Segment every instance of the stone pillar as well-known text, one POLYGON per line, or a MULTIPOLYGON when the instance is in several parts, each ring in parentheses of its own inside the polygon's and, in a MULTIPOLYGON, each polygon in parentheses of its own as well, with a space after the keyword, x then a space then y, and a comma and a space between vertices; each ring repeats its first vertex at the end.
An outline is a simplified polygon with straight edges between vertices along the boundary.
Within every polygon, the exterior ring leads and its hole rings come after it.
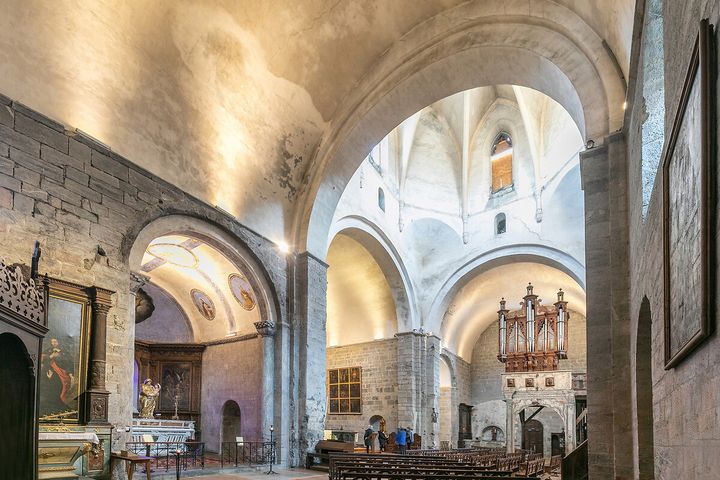
POLYGON ((88 376, 88 387, 84 394, 84 400, 85 418, 88 424, 108 424, 108 403, 110 392, 106 390, 106 328, 108 312, 111 306, 111 296, 114 292, 97 287, 91 287, 87 290, 91 301, 91 334, 88 376))
POLYGON ((568 399, 564 409, 565 417, 565 454, 568 454, 576 448, 576 415, 575 398, 573 396, 568 399))
POLYGON ((429 335, 426 339, 426 344, 427 348, 425 361, 426 369, 425 377, 426 381, 425 388, 424 408, 422 410, 422 431, 417 433, 422 433, 423 448, 437 448, 439 445, 439 422, 433 422, 433 410, 439 413, 440 385, 440 338, 434 335, 429 335))
POLYGON ((514 426, 514 416, 513 401, 510 399, 506 399, 506 430, 505 434, 506 442, 506 449, 507 453, 513 453, 515 441, 514 436, 515 431, 514 426))
POLYGON ((328 265, 308 253, 303 253, 296 257, 293 271, 294 275, 295 334, 294 339, 298 367, 297 398, 297 417, 298 457, 290 459, 292 465, 304 465, 306 461, 305 453, 313 451, 318 441, 322 440, 327 407, 326 388, 326 323, 327 271, 328 265))
POLYGON ((270 427, 273 425, 276 432, 280 433, 280 426, 274 426, 274 400, 275 356, 274 340, 275 334, 275 326, 272 322, 266 321, 261 321, 253 323, 262 341, 262 362, 263 380, 262 382, 261 427, 262 436, 269 435, 270 427))
POLYGON ((398 371, 397 393, 398 403, 398 425, 389 427, 391 432, 400 427, 413 429, 417 433, 417 423, 421 406, 418 396, 421 394, 417 381, 424 378, 419 374, 421 369, 418 359, 418 340, 421 335, 416 332, 403 332, 395 335, 397 339, 398 371))
POLYGON ((612 479, 621 480, 632 478, 632 451, 631 418, 630 373, 627 355, 630 350, 629 333, 629 318, 628 217, 626 147, 623 133, 615 133, 605 139, 604 145, 582 152, 580 156, 583 188, 585 197, 586 287, 587 323, 588 423, 589 473, 590 480, 612 479))

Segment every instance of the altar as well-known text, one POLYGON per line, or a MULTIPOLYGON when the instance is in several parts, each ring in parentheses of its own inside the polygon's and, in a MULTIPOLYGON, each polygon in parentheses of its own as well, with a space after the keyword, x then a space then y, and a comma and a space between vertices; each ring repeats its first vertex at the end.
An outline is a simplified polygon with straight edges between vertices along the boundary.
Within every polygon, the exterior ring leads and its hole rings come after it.
POLYGON ((79 427, 67 427, 61 430, 54 428, 48 432, 41 427, 38 437, 38 479, 72 479, 88 475, 94 476, 103 473, 106 461, 105 454, 107 447, 106 443, 109 438, 109 428, 93 428, 88 430, 79 427))
POLYGON ((184 442, 194 440, 195 436, 195 421, 181 420, 134 418, 132 421, 131 427, 133 442, 140 442, 149 441, 151 436, 154 442, 184 442))

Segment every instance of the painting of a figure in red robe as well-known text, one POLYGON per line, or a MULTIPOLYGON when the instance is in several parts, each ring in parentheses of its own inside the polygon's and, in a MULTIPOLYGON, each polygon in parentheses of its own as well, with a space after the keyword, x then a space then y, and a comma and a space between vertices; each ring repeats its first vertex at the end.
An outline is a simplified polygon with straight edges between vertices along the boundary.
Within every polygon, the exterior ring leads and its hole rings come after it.
POLYGON ((83 311, 84 305, 63 299, 51 297, 48 306, 48 321, 49 331, 43 342, 39 373, 40 380, 39 394, 40 400, 40 419, 44 421, 68 421, 77 420, 79 403, 79 364, 83 311))

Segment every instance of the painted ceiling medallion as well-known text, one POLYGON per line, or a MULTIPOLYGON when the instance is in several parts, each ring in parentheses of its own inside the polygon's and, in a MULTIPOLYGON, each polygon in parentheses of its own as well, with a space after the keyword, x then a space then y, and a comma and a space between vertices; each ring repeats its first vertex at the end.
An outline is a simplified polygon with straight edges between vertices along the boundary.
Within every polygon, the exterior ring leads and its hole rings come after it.
POLYGON ((245 277, 239 274, 230 274, 228 280, 230 289, 234 297, 243 309, 250 311, 256 307, 256 300, 251 285, 245 277))
POLYGON ((196 268, 199 262, 198 257, 189 249, 182 245, 167 243, 157 243, 149 245, 146 251, 154 257, 165 261, 173 265, 174 265, 186 268, 196 268))
POLYGON ((197 289, 192 289, 190 293, 192 300, 194 304, 198 310, 208 321, 212 321, 215 317, 216 311, 214 304, 207 294, 197 289))

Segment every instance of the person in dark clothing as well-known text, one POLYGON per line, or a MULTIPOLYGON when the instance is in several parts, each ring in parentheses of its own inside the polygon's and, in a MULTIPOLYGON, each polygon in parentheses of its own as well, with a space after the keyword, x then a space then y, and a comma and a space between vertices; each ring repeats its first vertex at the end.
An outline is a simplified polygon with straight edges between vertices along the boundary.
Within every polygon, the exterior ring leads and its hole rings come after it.
POLYGON ((374 432, 372 428, 372 426, 368 426, 364 433, 364 443, 366 447, 366 453, 368 453, 369 455, 370 448, 372 441, 372 436, 374 432))
POLYGON ((379 443, 380 449, 381 452, 385 452, 386 445, 388 440, 387 436, 383 430, 380 430, 378 434, 379 443))
POLYGON ((412 446, 414 442, 414 435, 411 429, 407 429, 406 440, 407 449, 411 449, 412 446))

